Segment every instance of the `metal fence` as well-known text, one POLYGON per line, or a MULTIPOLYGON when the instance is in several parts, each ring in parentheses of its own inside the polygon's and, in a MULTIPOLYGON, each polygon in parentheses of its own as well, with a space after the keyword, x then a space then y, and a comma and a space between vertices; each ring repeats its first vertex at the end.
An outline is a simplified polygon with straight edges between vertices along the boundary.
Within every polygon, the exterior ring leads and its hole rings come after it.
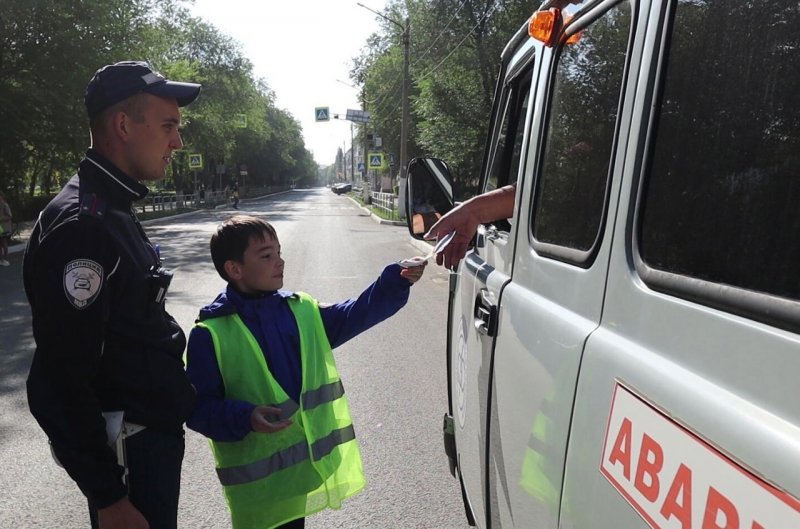
POLYGON ((374 208, 378 208, 385 212, 389 219, 395 220, 399 219, 397 204, 397 196, 391 193, 387 193, 371 191, 370 194, 371 204, 374 208))
MULTIPOLYGON (((136 210, 141 213, 188 209, 213 208, 222 204, 233 205, 232 196, 224 190, 218 191, 207 191, 203 190, 195 193, 160 194, 154 193, 149 195, 142 200, 136 203, 136 210)), ((278 186, 247 187, 246 192, 243 188, 240 193, 240 198, 260 196, 266 195, 289 189, 291 185, 282 185, 278 186)))
POLYGON ((137 211, 142 213, 151 212, 159 212, 183 209, 193 209, 205 207, 214 207, 227 201, 226 193, 223 191, 202 191, 198 193, 184 194, 171 194, 167 195, 155 194, 149 195, 136 204, 137 211))

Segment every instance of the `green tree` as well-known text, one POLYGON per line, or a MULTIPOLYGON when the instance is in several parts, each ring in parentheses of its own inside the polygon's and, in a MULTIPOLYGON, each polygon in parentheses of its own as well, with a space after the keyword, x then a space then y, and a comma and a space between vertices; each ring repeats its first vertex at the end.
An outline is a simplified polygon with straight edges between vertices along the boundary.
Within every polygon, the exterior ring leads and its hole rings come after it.
MULTIPOLYGON (((72 173, 88 143, 88 126, 82 98, 86 84, 98 67, 122 60, 145 60, 168 77, 203 83, 200 99, 183 111, 183 136, 186 149, 174 157, 170 178, 176 189, 184 188, 189 174, 185 153, 189 150, 203 154, 207 164, 198 181, 210 185, 216 181, 215 166, 225 163, 229 179, 236 176, 238 163, 247 164, 254 184, 286 184, 316 177, 316 167, 303 142, 301 127, 292 116, 275 107, 274 97, 265 80, 254 78, 252 64, 243 54, 238 43, 209 24, 192 16, 180 0, 82 0, 68 3, 58 0, 6 0, 0 15, 0 121, 0 188, 8 189, 15 212, 26 214, 20 203, 33 201, 35 195, 55 192, 72 173), (245 116, 247 127, 241 128, 239 116, 245 116)), ((42 203, 32 205, 26 215, 34 217, 42 203)))
MULTIPOLYGON (((408 148, 409 156, 436 156, 447 160, 453 171, 457 187, 468 191, 475 188, 480 171, 502 49, 510 38, 527 20, 539 4, 530 1, 466 0, 391 0, 383 13, 394 21, 402 21, 407 15, 410 19, 411 119, 408 148)), ((402 45, 395 25, 378 17, 379 31, 370 37, 360 56, 354 59, 350 77, 364 88, 367 109, 371 112, 374 126, 381 132, 388 151, 398 152, 401 117, 402 45)))
POLYGON ((98 66, 145 49, 140 36, 151 21, 150 14, 162 3, 140 0, 135 2, 126 0, 85 0, 67 5, 57 0, 5 0, 0 18, 0 119, 3 124, 0 134, 0 185, 9 189, 17 199, 25 187, 30 195, 38 184, 46 191, 59 185, 87 141, 87 128, 82 96, 86 83, 98 66))

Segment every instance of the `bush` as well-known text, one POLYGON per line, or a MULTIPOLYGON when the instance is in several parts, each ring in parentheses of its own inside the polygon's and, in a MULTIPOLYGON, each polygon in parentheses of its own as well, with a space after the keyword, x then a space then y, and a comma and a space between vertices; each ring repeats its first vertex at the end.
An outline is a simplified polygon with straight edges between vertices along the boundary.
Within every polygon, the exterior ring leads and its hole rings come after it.
POLYGON ((44 195, 31 197, 27 196, 7 197, 15 222, 23 222, 36 220, 43 209, 52 199, 54 195, 45 196, 44 195))

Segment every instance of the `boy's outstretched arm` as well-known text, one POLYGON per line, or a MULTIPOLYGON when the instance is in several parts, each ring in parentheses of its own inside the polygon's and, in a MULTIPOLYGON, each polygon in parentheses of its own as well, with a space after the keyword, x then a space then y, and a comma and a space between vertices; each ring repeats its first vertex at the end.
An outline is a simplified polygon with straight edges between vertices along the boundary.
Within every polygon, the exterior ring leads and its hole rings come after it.
POLYGON ((406 304, 412 284, 419 280, 425 267, 414 267, 420 270, 405 269, 395 262, 385 267, 376 281, 366 288, 358 297, 330 305, 320 304, 320 311, 325 329, 331 346, 335 348, 373 326, 392 316, 406 304))

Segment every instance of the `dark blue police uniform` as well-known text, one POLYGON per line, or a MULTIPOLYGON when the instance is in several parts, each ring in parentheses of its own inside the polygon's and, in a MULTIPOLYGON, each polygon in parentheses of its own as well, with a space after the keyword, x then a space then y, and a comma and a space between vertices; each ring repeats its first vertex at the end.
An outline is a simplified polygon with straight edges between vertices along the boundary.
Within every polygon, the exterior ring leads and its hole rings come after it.
POLYGON ((31 306, 36 349, 27 383, 29 407, 50 440, 54 453, 88 499, 92 510, 106 507, 127 496, 150 522, 151 529, 175 527, 184 442, 182 425, 192 412, 195 394, 184 372, 182 359, 186 336, 165 309, 164 299, 171 275, 161 267, 161 263, 131 208, 133 201, 145 197, 148 189, 90 148, 75 175, 39 216, 25 253, 23 269, 25 291, 31 306), (123 470, 109 446, 101 411, 124 410, 125 420, 146 428, 125 440, 129 465, 128 487, 123 481, 123 470))

